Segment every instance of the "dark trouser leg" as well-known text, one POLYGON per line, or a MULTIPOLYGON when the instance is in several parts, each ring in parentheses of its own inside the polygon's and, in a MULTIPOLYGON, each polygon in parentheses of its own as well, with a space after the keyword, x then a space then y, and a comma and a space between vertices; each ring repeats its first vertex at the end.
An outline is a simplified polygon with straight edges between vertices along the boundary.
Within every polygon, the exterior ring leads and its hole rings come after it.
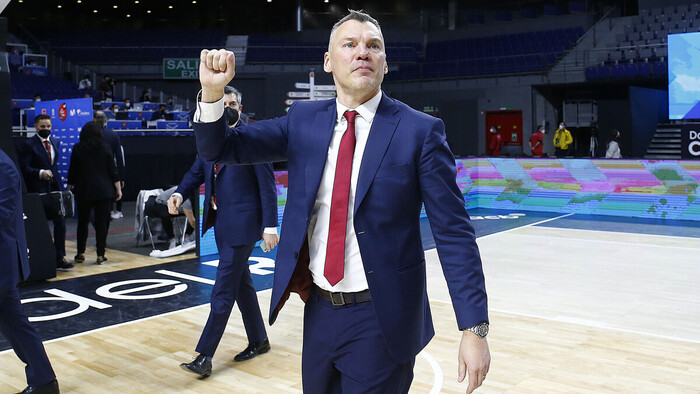
POLYGON ((98 256, 104 256, 109 225, 111 200, 99 200, 91 202, 94 210, 94 222, 96 233, 96 247, 98 256))
POLYGON ((0 292, 0 331, 10 343, 13 349, 22 362, 27 364, 25 370, 28 386, 38 386, 48 383, 55 379, 55 375, 47 356, 41 340, 36 330, 32 327, 22 309, 17 288, 13 288, 5 292, 0 292))
POLYGON ((65 241, 66 233, 65 220, 62 218, 53 221, 54 223, 54 234, 53 232, 54 239, 54 243, 56 254, 57 260, 65 256, 65 241))
POLYGON ((88 235, 90 216, 91 209, 91 205, 90 201, 80 199, 76 199, 76 204, 78 217, 77 232, 77 253, 82 254, 85 252, 88 235))
POLYGON ((249 268, 248 259, 253 249, 251 249, 244 260, 241 278, 238 293, 236 300, 238 307, 241 312, 244 325, 249 343, 258 342, 265 340, 267 335, 263 318, 260 309, 256 291, 254 287, 249 268))
POLYGON ((174 234, 171 215, 169 213, 166 205, 156 203, 156 198, 153 196, 148 199, 145 205, 144 210, 144 215, 151 217, 156 217, 161 219, 163 229, 168 237, 170 239, 174 238, 174 234))
POLYGON ((413 377, 414 359, 404 363, 397 363, 388 351, 371 302, 341 306, 335 306, 312 293, 305 307, 302 362, 303 391, 313 393, 345 392, 350 393, 408 393, 413 377))
POLYGON ((244 267, 247 267, 247 261, 255 244, 240 246, 225 246, 216 237, 219 250, 219 264, 215 283, 211 297, 211 309, 208 319, 197 346, 196 351, 207 356, 213 356, 224 332, 228 320, 237 295, 244 267))

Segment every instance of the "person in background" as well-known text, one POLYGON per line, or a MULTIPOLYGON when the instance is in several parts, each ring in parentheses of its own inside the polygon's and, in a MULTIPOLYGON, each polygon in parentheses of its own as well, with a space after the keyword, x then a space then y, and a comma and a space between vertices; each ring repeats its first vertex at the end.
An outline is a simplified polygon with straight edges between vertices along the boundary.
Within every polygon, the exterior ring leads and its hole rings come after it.
POLYGON ((39 102, 42 101, 42 95, 40 93, 36 93, 34 99, 35 102, 39 102))
POLYGON ((185 233, 185 243, 193 241, 193 233, 196 226, 196 221, 193 210, 192 204, 189 198, 185 200, 174 215, 170 215, 168 202, 173 194, 176 190, 178 186, 173 186, 155 195, 151 196, 146 200, 144 208, 144 215, 153 218, 161 219, 162 229, 166 236, 168 241, 168 249, 172 249, 178 246, 179 241, 175 236, 172 218, 181 212, 185 215, 187 222, 185 233))
POLYGON ((153 113, 150 120, 153 121, 161 120, 165 120, 166 118, 166 105, 164 104, 160 104, 158 110, 153 113))
POLYGON ((109 212, 112 201, 121 199, 121 187, 113 153, 105 142, 102 133, 102 124, 94 121, 85 124, 80 132, 79 141, 73 148, 67 177, 68 189, 74 191, 78 215, 77 236, 77 253, 74 260, 77 264, 85 262, 85 254, 91 211, 94 215, 94 224, 96 235, 97 264, 102 264, 108 260, 105 256, 106 242, 109 224, 109 212))
POLYGON ((91 89, 92 87, 92 83, 89 74, 85 74, 81 80, 79 82, 78 87, 80 90, 91 89))
POLYGON ((529 143, 531 150, 532 156, 537 157, 543 157, 543 136, 544 126, 539 125, 536 131, 533 132, 530 138, 529 143))
POLYGON ((620 148, 620 144, 621 134, 619 130, 613 130, 611 134, 611 138, 607 145, 606 154, 605 158, 620 158, 622 157, 620 148))
MULTIPOLYGON (((119 136, 113 129, 106 127, 107 121, 107 117, 103 111, 97 110, 93 116, 93 120, 102 126, 102 134, 105 141, 114 155, 114 159, 117 169, 120 181, 120 187, 123 191, 125 184, 125 162, 123 146, 121 144, 119 136)), ((118 200, 116 203, 116 209, 111 209, 110 215, 112 219, 118 219, 123 218, 122 207, 122 200, 118 200)))
POLYGON ((494 157, 500 157, 501 153, 502 142, 502 138, 496 126, 492 126, 490 129, 491 136, 489 142, 489 156, 494 157))
POLYGON ((57 380, 39 335, 29 321, 21 305, 18 283, 27 279, 30 273, 23 215, 22 190, 20 175, 14 163, 4 151, 0 150, 0 256, 0 310, 0 331, 21 361, 26 364, 25 371, 28 387, 22 393, 60 393, 57 380))
MULTIPOLYGON (((63 190, 63 181, 58 171, 58 160, 61 150, 61 144, 59 140, 51 137, 52 121, 51 117, 45 114, 41 114, 35 117, 35 127, 37 134, 25 141, 19 152, 19 161, 24 177, 28 193, 47 193, 63 190)), ((74 264, 65 260, 65 242, 66 230, 64 218, 56 216, 46 211, 48 219, 53 221, 53 238, 57 264, 57 268, 62 269, 72 268, 74 264)))
POLYGON ((170 112, 174 111, 174 107, 175 107, 174 101, 172 97, 169 97, 166 102, 166 109, 169 113, 170 112))
POLYGON ((124 98, 124 110, 127 111, 132 109, 132 104, 130 99, 126 98, 125 100, 124 98))
POLYGON ((566 124, 563 122, 561 122, 556 132, 553 140, 555 148, 555 157, 564 157, 570 155, 570 147, 573 142, 573 138, 570 131, 566 128, 566 124))
POLYGON ((148 90, 143 90, 141 95, 139 99, 139 102, 151 102, 151 99, 150 94, 148 90))
MULTIPOLYGON (((203 232, 214 226, 219 259, 216 280, 212 290, 210 314, 195 350, 199 353, 193 362, 180 364, 184 370, 203 376, 211 375, 212 359, 224 332, 234 303, 238 305, 243 319, 248 341, 248 347, 234 357, 234 361, 243 361, 251 359, 270 350, 270 345, 247 261, 260 237, 265 245, 264 250, 272 250, 280 240, 277 234, 277 195, 273 169, 270 163, 242 166, 217 165, 203 160, 198 156, 176 191, 168 201, 169 213, 175 215, 185 196, 189 196, 204 183, 205 187, 205 203, 203 217, 203 232)), ((240 93, 235 89, 226 85, 225 94, 225 117, 230 127, 245 124, 240 119, 240 93)))
POLYGON ((99 91, 102 93, 103 101, 112 101, 113 97, 113 89, 115 82, 107 75, 105 75, 102 81, 99 86, 99 91))

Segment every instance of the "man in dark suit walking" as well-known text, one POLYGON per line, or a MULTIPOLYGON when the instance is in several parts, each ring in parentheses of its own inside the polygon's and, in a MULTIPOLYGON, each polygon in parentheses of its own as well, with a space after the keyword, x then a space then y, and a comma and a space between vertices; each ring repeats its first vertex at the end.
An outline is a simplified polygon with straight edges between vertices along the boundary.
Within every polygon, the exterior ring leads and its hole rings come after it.
MULTIPOLYGON (((169 200, 168 205, 171 214, 176 215, 184 196, 190 196, 201 184, 205 183, 205 196, 203 233, 213 225, 219 257, 216 280, 212 292, 210 313, 196 349, 199 354, 192 363, 181 363, 181 368, 205 377, 210 375, 212 366, 211 360, 223 334, 235 301, 241 312, 249 344, 242 352, 235 356, 234 361, 244 361, 270 351, 270 346, 249 269, 248 260, 256 243, 262 235, 266 250, 270 250, 278 244, 277 227, 277 196, 273 169, 270 163, 242 166, 215 165, 198 157, 195 162, 169 200)), ((224 94, 227 123, 232 126, 245 123, 240 120, 241 104, 241 94, 235 89, 227 85, 224 94)))
POLYGON ((270 306, 270 320, 272 324, 292 291, 298 293, 305 302, 302 374, 304 390, 311 393, 346 392, 404 393, 410 390, 415 357, 434 335, 426 287, 426 267, 420 232, 421 205, 425 206, 462 337, 458 357, 459 382, 469 374, 467 392, 471 392, 483 383, 491 363, 486 335, 488 331, 487 299, 480 256, 461 192, 457 186, 454 158, 447 144, 443 122, 387 97, 380 89, 387 67, 384 40, 378 22, 365 13, 352 11, 332 28, 323 70, 333 75, 338 98, 334 100, 294 102, 286 116, 228 130, 223 120, 223 88, 235 75, 234 53, 225 50, 201 51, 199 76, 202 87, 201 98, 193 120, 199 154, 206 160, 230 165, 288 160, 289 186, 270 306))
POLYGON ((0 149, 0 256, 0 271, 0 332, 10 343, 16 354, 27 366, 25 370, 28 386, 22 393, 59 393, 58 383, 37 331, 32 327, 22 309, 17 284, 29 277, 29 267, 23 217, 21 180, 20 175, 15 165, 5 152, 0 149))
MULTIPOLYGON (((63 182, 58 172, 57 164, 60 153, 60 141, 50 137, 52 125, 52 120, 50 116, 45 114, 39 114, 35 119, 36 135, 26 140, 19 153, 19 162, 25 181, 28 193, 46 193, 63 190, 63 182)), ((65 260, 65 241, 66 233, 65 220, 60 217, 49 217, 54 223, 53 238, 57 264, 57 268, 64 269, 71 268, 75 265, 65 260)))

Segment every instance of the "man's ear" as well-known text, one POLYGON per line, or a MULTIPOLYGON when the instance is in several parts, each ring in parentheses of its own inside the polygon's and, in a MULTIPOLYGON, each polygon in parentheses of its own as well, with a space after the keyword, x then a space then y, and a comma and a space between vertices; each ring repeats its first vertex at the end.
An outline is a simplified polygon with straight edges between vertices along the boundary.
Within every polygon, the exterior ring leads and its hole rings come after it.
POLYGON ((324 61, 323 68, 326 73, 332 73, 332 69, 330 63, 330 56, 329 52, 325 52, 324 57, 324 61))
POLYGON ((385 60, 384 69, 384 74, 387 74, 388 72, 388 64, 385 60))

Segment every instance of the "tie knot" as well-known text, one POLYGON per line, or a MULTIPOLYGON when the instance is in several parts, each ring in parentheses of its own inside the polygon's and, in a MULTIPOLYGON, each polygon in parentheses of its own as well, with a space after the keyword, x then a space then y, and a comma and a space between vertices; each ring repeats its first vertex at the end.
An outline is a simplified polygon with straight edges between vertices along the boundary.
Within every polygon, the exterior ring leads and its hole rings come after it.
POLYGON ((344 112, 343 116, 347 119, 348 123, 350 123, 354 124, 354 122, 355 118, 358 113, 357 111, 349 111, 349 110, 344 112))

